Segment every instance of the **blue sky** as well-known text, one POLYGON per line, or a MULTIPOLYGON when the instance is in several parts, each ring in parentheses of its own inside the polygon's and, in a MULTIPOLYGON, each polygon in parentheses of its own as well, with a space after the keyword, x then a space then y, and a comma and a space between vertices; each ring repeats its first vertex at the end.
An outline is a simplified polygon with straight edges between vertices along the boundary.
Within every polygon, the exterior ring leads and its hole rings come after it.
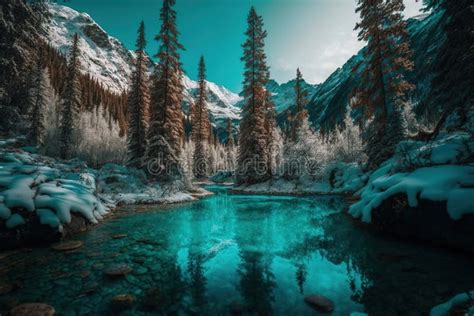
MULTIPOLYGON (((242 65, 240 61, 248 11, 253 4, 259 13, 263 16, 268 35, 266 49, 272 77, 280 83, 290 80, 295 76, 296 68, 300 67, 307 81, 311 83, 320 83, 364 45, 358 42, 353 28, 359 17, 355 14, 356 0, 177 0, 176 9, 178 13, 178 27, 181 34, 181 42, 187 49, 181 53, 185 71, 192 79, 196 78, 199 56, 204 55, 207 62, 208 80, 221 84, 236 92, 240 91, 242 79, 242 65)), ((66 4, 79 11, 88 13, 111 35, 122 41, 129 48, 133 50, 136 38, 136 31, 141 20, 145 20, 148 43, 148 53, 155 55, 158 44, 153 39, 159 29, 159 11, 162 1, 157 0, 72 0, 66 4)), ((404 0, 407 7, 406 16, 416 16, 421 5, 414 0, 404 0)))

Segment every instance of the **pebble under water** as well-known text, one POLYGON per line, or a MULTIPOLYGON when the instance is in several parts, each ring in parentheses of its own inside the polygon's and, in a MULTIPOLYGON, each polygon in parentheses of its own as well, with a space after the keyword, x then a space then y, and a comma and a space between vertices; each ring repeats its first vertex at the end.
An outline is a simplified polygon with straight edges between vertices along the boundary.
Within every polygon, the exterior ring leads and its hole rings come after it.
POLYGON ((21 303, 38 302, 52 305, 60 315, 152 315, 161 314, 228 315, 232 314, 269 315, 318 315, 317 311, 304 303, 304 296, 319 293, 335 303, 334 315, 349 315, 353 312, 365 312, 371 315, 425 315, 434 306, 461 292, 474 289, 473 258, 443 250, 381 238, 366 231, 344 213, 348 206, 343 199, 331 197, 289 197, 228 195, 225 187, 210 186, 216 194, 193 203, 169 206, 126 207, 117 211, 115 216, 92 230, 77 237, 84 244, 81 248, 68 252, 58 252, 48 248, 19 251, 0 258, 0 315, 21 303), (106 271, 118 272, 119 276, 107 276, 106 271), (120 268, 129 273, 120 277, 120 268))

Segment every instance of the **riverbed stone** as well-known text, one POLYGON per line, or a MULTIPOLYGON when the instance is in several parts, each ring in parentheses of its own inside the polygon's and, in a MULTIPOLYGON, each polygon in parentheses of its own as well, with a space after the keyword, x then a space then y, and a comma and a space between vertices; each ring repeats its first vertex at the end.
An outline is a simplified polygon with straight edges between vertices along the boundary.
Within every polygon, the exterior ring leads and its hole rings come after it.
POLYGON ((91 274, 91 272, 89 271, 83 271, 80 273, 80 277, 84 279, 85 278, 89 277, 91 274))
POLYGON ((121 277, 125 276, 134 270, 129 266, 125 264, 117 264, 109 267, 105 270, 105 274, 110 277, 114 278, 115 277, 121 277))
POLYGON ((112 234, 112 239, 120 239, 128 237, 128 234, 114 234, 113 236, 112 234))
POLYGON ((55 311, 54 307, 51 306, 46 304, 38 303, 25 303, 27 304, 22 304, 17 306, 10 311, 11 316, 51 316, 55 315, 55 311))
POLYGON ((0 284, 0 295, 4 295, 9 293, 14 290, 12 289, 14 288, 13 285, 9 284, 0 284))
POLYGON ((118 310, 124 310, 130 308, 135 302, 135 296, 134 296, 130 294, 119 294, 121 295, 117 295, 112 299, 111 304, 113 309, 118 310))
POLYGON ((305 303, 306 303, 317 310, 322 313, 330 313, 334 311, 334 303, 329 299, 321 295, 320 295, 314 294, 316 295, 310 295, 305 297, 304 299, 305 303))
POLYGON ((96 291, 99 288, 99 284, 96 282, 93 282, 85 284, 83 288, 82 293, 87 295, 92 293, 96 291))
POLYGON ((72 240, 71 241, 67 241, 58 243, 53 245, 52 246, 51 248, 56 251, 68 251, 75 250, 82 247, 83 246, 83 242, 82 241, 72 240))

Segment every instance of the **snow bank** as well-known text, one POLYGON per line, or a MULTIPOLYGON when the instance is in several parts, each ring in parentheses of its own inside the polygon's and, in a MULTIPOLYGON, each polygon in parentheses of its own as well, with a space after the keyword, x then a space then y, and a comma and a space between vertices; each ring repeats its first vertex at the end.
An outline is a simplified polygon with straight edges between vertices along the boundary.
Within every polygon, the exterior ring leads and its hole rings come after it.
POLYGON ((106 195, 114 200, 118 204, 132 205, 135 204, 170 204, 193 201, 196 199, 189 193, 181 192, 177 192, 169 194, 157 189, 149 188, 143 193, 124 193, 112 194, 106 195))
POLYGON ((467 305, 471 301, 471 308, 467 311, 466 315, 474 315, 474 291, 470 291, 472 292, 459 294, 454 297, 447 302, 442 304, 438 305, 431 310, 430 316, 446 316, 451 315, 450 312, 452 308, 462 305, 467 305))
POLYGON ((397 155, 386 162, 370 176, 368 183, 361 193, 361 200, 352 206, 349 211, 352 216, 360 218, 365 222, 371 222, 371 212, 381 205, 383 201, 398 194, 406 195, 410 207, 416 207, 421 199, 442 202, 447 202, 447 210, 452 220, 460 220, 465 214, 474 213, 474 170, 474 165, 471 161, 474 147, 474 141, 469 133, 458 133, 447 135, 432 143, 410 142, 401 143, 397 155))
POLYGON ((158 184, 154 183, 149 184, 143 171, 114 164, 108 164, 98 171, 98 178, 99 180, 98 189, 102 196, 106 197, 118 204, 123 204, 127 205, 136 204, 163 204, 193 201, 194 197, 189 193, 179 189, 180 185, 171 185, 167 187, 162 187, 158 184))
POLYGON ((350 214, 356 217, 361 217, 364 222, 371 222, 371 211, 381 205, 384 200, 401 193, 405 194, 408 199, 409 207, 417 207, 420 199, 425 199, 433 201, 447 201, 448 213, 453 220, 458 220, 465 214, 470 213, 474 213, 474 182, 474 166, 446 165, 418 169, 411 173, 400 173, 392 175, 385 175, 375 178, 365 189, 362 193, 362 200, 350 208, 350 214))
POLYGON ((368 176, 362 172, 361 167, 356 163, 345 163, 339 162, 328 167, 323 179, 314 180, 309 177, 302 177, 298 179, 288 180, 284 178, 280 178, 257 184, 251 185, 242 185, 235 188, 235 190, 247 193, 276 194, 301 195, 312 194, 354 194, 362 188, 368 180, 368 176))

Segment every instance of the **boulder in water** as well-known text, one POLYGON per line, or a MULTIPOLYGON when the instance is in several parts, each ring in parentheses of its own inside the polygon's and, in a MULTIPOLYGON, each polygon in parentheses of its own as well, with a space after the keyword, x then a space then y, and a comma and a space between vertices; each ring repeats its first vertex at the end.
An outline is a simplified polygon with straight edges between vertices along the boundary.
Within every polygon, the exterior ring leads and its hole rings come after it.
POLYGON ((17 306, 10 311, 11 316, 51 316, 55 315, 55 309, 51 306, 46 304, 38 303, 25 303, 27 304, 22 304, 17 306))
POLYGON ((9 293, 13 290, 13 286, 10 284, 0 284, 0 295, 4 295, 9 293))
POLYGON ((113 236, 112 234, 112 239, 120 239, 125 238, 129 235, 125 234, 114 234, 113 236))
POLYGON ((135 298, 133 295, 129 294, 121 294, 114 297, 113 298, 111 302, 112 308, 116 310, 124 310, 131 307, 134 303, 135 302, 135 298))
POLYGON ((330 313, 334 311, 334 304, 332 301, 325 297, 321 295, 310 295, 305 297, 304 301, 309 305, 317 310, 322 313, 330 313))
POLYGON ((71 241, 61 242, 53 245, 51 248, 56 251, 68 251, 75 250, 83 246, 83 242, 79 241, 75 241, 73 240, 71 241))
POLYGON ((110 277, 121 277, 125 276, 134 270, 126 264, 118 264, 116 265, 110 266, 110 267, 106 269, 105 274, 110 277))

